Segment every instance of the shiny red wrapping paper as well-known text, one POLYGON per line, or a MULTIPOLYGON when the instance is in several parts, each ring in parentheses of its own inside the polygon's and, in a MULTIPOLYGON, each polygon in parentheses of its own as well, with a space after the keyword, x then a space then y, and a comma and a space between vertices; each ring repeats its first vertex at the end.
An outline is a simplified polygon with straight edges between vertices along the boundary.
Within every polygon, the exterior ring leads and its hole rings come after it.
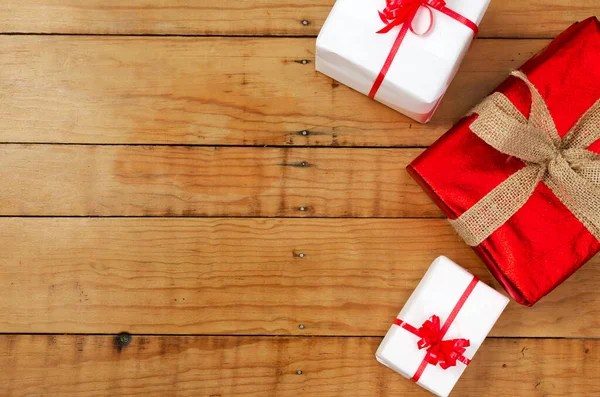
MULTIPOLYGON (((600 244, 575 216, 565 207, 546 185, 540 183, 531 198, 513 217, 479 245, 473 248, 499 282, 518 303, 531 306, 565 280, 600 250, 600 244)), ((408 171, 450 219, 455 219, 486 195, 498 185, 525 165, 520 160, 497 151, 471 132, 470 125, 478 115, 473 115, 463 119, 408 166, 408 171)), ((559 132, 562 137, 600 96, 600 22, 593 17, 572 26, 555 39, 548 47, 520 68, 526 74, 545 100, 559 132)), ((526 85, 514 77, 509 77, 497 90, 506 95, 525 116, 529 116, 531 97, 526 85)), ((600 141, 596 141, 589 149, 600 154, 600 141)))

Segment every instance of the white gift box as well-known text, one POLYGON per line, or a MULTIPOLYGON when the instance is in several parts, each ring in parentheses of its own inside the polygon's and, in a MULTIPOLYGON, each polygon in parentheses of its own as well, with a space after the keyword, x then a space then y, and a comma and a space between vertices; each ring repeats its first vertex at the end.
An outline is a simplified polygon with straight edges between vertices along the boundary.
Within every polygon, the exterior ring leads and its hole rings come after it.
MULTIPOLYGON (((433 8, 433 27, 428 33, 420 36, 408 31, 374 99, 422 123, 428 122, 457 71, 474 37, 474 31, 462 23, 433 8)), ((316 47, 316 70, 364 94, 368 95, 390 52, 401 28, 397 26, 387 33, 381 34, 375 33, 385 26, 377 13, 386 7, 386 0, 337 0, 318 37, 316 47)), ((483 17, 490 0, 446 0, 446 7, 478 25, 483 17)), ((430 16, 426 6, 421 6, 412 24, 418 33, 426 31, 429 24, 430 16)))
POLYGON ((427 348, 419 349, 418 343, 423 338, 412 333, 435 315, 440 318, 442 332, 446 330, 441 340, 448 341, 465 338, 470 344, 461 355, 466 361, 470 361, 505 308, 509 301, 506 297, 478 280, 471 274, 447 258, 442 256, 435 260, 401 311, 396 322, 390 329, 377 350, 376 357, 378 361, 435 394, 443 397, 447 397, 467 366, 460 359, 454 366, 444 369, 439 365, 434 365, 424 360, 428 352, 427 348), (414 327, 413 332, 403 327, 414 327), (414 378, 420 369, 420 377, 414 378))

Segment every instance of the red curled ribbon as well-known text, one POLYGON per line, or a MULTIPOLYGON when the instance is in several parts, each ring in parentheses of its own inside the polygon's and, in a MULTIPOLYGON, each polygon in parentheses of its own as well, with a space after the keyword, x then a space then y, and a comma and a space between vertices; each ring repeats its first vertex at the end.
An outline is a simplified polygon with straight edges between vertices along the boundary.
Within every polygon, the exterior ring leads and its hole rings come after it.
POLYGON ((386 60, 369 93, 369 97, 374 98, 384 79, 397 53, 404 38, 409 30, 414 34, 420 36, 426 34, 432 29, 434 22, 434 16, 432 9, 439 11, 447 15, 468 27, 474 32, 474 38, 478 33, 478 26, 474 22, 450 9, 446 7, 445 0, 386 0, 386 6, 383 11, 379 11, 379 16, 386 26, 376 33, 383 34, 390 32, 394 27, 402 25, 398 35, 386 60), (417 33, 413 27, 414 19, 420 7, 425 7, 429 14, 429 25, 426 31, 422 33, 417 33))
POLYGON ((428 364, 435 365, 439 365, 444 370, 456 366, 458 361, 468 366, 471 360, 463 356, 470 343, 468 339, 462 339, 442 340, 465 303, 471 294, 478 282, 478 278, 474 277, 462 295, 443 325, 436 314, 422 324, 418 329, 398 318, 393 323, 421 338, 418 342, 417 345, 420 350, 427 349, 427 353, 416 372, 412 378, 413 382, 418 382, 428 364))

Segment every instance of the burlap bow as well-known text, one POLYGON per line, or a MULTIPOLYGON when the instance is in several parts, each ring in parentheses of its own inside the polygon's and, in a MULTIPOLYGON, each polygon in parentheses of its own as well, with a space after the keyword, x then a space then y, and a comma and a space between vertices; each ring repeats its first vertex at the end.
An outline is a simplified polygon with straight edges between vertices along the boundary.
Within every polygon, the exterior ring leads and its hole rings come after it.
POLYGON ((498 91, 487 98, 471 112, 479 115, 470 127, 473 132, 487 143, 502 153, 519 158, 525 163, 525 167, 512 175, 459 217, 450 222, 462 238, 471 246, 477 246, 512 217, 529 199, 540 182, 544 182, 565 206, 569 209, 596 238, 600 241, 600 155, 586 149, 600 137, 600 99, 593 104, 561 140, 545 101, 523 72, 516 71, 511 74, 524 81, 531 92, 532 102, 529 119, 525 118, 509 99, 498 91))

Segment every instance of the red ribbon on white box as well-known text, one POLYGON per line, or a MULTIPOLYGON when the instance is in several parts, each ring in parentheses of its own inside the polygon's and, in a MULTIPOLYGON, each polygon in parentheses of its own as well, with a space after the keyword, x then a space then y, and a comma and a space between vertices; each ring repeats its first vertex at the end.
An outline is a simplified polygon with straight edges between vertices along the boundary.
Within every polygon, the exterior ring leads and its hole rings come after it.
POLYGON ((443 340, 445 335, 474 289, 479 281, 475 276, 474 276, 450 314, 442 326, 439 316, 434 315, 424 322, 422 326, 418 329, 398 318, 393 323, 421 338, 417 343, 419 349, 427 349, 427 353, 411 380, 417 383, 428 365, 438 365, 445 370, 451 367, 456 366, 458 361, 468 366, 471 360, 463 356, 470 343, 468 339, 461 339, 443 340))
POLYGON ((386 0, 386 6, 383 11, 379 11, 379 15, 386 26, 376 33, 383 34, 390 32, 394 27, 402 25, 398 35, 386 60, 368 95, 369 97, 374 98, 386 76, 406 35, 409 30, 414 34, 420 36, 426 34, 432 29, 434 22, 434 16, 432 8, 445 14, 468 27, 474 32, 473 39, 478 33, 478 28, 477 24, 447 7, 445 1, 441 0, 386 0), (412 27, 416 14, 421 7, 425 7, 430 16, 429 28, 424 33, 417 33, 413 26, 412 27))

